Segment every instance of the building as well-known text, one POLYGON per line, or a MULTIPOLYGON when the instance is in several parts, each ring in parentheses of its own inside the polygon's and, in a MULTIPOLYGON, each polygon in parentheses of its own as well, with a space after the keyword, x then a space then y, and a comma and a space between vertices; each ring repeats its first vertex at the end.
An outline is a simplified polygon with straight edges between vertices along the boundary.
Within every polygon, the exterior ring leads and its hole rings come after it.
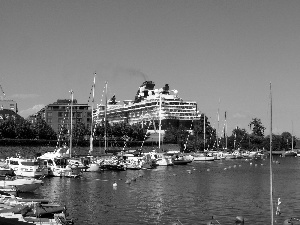
POLYGON ((33 118, 40 118, 45 120, 47 124, 51 126, 56 133, 60 133, 62 127, 66 127, 69 131, 71 123, 71 107, 72 109, 72 124, 74 128, 77 123, 83 123, 86 127, 86 128, 90 129, 92 119, 91 112, 88 104, 79 104, 75 98, 72 104, 70 99, 59 99, 55 102, 46 106, 42 109, 35 115, 31 116, 30 120, 33 120, 33 118))
POLYGON ((11 100, 6 100, 2 98, 0 100, 0 110, 6 109, 11 110, 16 113, 18 113, 17 103, 15 101, 11 100))

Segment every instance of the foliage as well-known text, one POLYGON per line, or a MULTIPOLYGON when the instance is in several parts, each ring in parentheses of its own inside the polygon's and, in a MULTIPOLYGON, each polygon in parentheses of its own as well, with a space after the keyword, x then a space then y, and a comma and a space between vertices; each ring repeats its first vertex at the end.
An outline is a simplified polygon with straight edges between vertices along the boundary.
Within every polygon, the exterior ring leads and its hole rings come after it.
MULTIPOLYGON (((69 132, 66 126, 62 126, 60 134, 56 134, 52 128, 42 119, 37 119, 36 122, 32 123, 22 118, 8 118, 0 122, 0 146, 11 146, 26 145, 30 146, 41 145, 53 145, 59 139, 66 143, 69 141, 69 132)), ((215 149, 217 141, 216 130, 211 127, 207 117, 201 116, 201 120, 194 121, 191 132, 181 125, 178 127, 171 126, 166 129, 163 142, 167 144, 177 144, 182 151, 190 152, 193 151, 202 151, 205 149, 215 149), (204 133, 204 123, 205 125, 205 136, 204 133)), ((244 129, 237 127, 233 130, 231 136, 221 138, 218 142, 220 147, 224 147, 225 139, 227 139, 227 147, 230 149, 264 149, 268 150, 270 147, 270 136, 264 137, 265 128, 262 124, 260 119, 255 118, 248 124, 252 130, 251 135, 244 129)), ((133 146, 152 145, 143 141, 148 139, 150 135, 145 128, 138 124, 130 125, 126 123, 111 124, 107 123, 106 128, 106 136, 111 146, 133 146)), ((280 135, 272 135, 272 144, 273 150, 287 150, 295 147, 297 139, 288 132, 284 132, 280 135)), ((73 129, 73 140, 76 146, 89 146, 89 137, 91 134, 91 130, 86 128, 83 123, 76 123, 73 129)), ((103 124, 99 124, 92 130, 95 144, 99 146, 104 143, 105 127, 103 124)))
POLYGON ((57 139, 57 135, 54 130, 53 130, 51 126, 50 126, 42 119, 38 119, 37 121, 32 124, 32 130, 34 134, 34 138, 38 139, 51 140, 55 140, 57 139))
POLYGON ((251 122, 249 124, 250 129, 252 129, 252 135, 258 136, 260 137, 264 137, 264 132, 266 128, 263 126, 261 120, 257 118, 253 118, 251 122))

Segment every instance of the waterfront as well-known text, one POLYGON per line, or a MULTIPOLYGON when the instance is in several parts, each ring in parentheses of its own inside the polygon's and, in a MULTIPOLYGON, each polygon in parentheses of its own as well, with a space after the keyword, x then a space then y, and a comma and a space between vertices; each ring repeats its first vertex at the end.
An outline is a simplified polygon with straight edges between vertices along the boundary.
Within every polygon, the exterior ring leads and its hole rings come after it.
MULTIPOLYGON (((261 159, 249 161, 235 159, 237 160, 225 160, 210 162, 194 162, 185 166, 158 167, 152 170, 130 170, 117 172, 107 171, 100 173, 85 172, 82 178, 77 179, 71 178, 46 178, 42 187, 34 193, 34 197, 40 198, 46 198, 67 206, 70 217, 74 219, 75 224, 91 225, 102 224, 172 224, 178 220, 183 224, 206 224, 213 216, 221 224, 234 224, 235 217, 239 215, 245 217, 245 224, 270 224, 270 206, 269 159, 261 159), (130 185, 124 182, 129 178, 137 178, 130 185), (112 186, 116 180, 117 188, 112 186)), ((282 224, 285 219, 299 215, 300 211, 299 201, 300 197, 299 181, 300 177, 299 168, 300 158, 294 157, 277 157, 278 163, 273 164, 274 205, 276 206, 277 198, 281 198, 281 216, 275 216, 275 224, 282 224)), ((20 197, 33 197, 31 193, 20 197)))

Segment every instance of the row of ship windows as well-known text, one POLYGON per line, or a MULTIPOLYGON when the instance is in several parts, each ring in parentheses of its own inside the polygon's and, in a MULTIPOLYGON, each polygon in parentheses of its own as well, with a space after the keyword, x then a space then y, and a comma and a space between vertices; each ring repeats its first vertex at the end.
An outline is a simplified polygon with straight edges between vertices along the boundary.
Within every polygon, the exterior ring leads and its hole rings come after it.
MULTIPOLYGON (((177 112, 181 113, 180 112, 184 113, 192 111, 196 111, 197 110, 193 107, 183 107, 179 109, 177 108, 168 108, 164 107, 163 106, 162 111, 169 112, 177 112)), ((129 112, 130 114, 132 113, 136 114, 134 113, 149 113, 158 112, 156 108, 155 109, 141 110, 136 110, 138 109, 134 110, 137 112, 129 112)), ((115 113, 122 113, 122 111, 120 110, 112 110, 109 112, 110 114, 115 113)), ((99 114, 103 114, 105 112, 99 112, 99 114)))

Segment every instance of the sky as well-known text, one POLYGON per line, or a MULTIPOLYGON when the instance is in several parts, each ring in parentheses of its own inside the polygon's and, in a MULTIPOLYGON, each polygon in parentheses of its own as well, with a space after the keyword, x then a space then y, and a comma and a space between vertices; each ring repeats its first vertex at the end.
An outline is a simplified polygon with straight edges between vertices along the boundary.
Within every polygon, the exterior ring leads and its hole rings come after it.
POLYGON ((294 0, 131 0, 0 0, 0 84, 5 94, 5 99, 17 101, 20 116, 26 117, 37 112, 46 105, 61 99, 71 99, 70 90, 74 92, 73 97, 80 103, 89 103, 94 74, 96 71, 95 105, 103 103, 105 82, 108 82, 108 98, 114 94, 119 101, 133 99, 140 85, 146 80, 152 80, 158 89, 167 84, 173 89, 178 90, 178 95, 185 100, 197 101, 199 111, 207 116, 212 126, 220 129, 224 126, 226 113, 227 134, 231 135, 232 130, 237 126, 250 132, 249 124, 253 118, 259 118, 266 129, 264 134, 269 135, 271 120, 270 93, 272 93, 272 130, 274 134, 289 132, 300 138, 300 12, 300 1, 294 0))

